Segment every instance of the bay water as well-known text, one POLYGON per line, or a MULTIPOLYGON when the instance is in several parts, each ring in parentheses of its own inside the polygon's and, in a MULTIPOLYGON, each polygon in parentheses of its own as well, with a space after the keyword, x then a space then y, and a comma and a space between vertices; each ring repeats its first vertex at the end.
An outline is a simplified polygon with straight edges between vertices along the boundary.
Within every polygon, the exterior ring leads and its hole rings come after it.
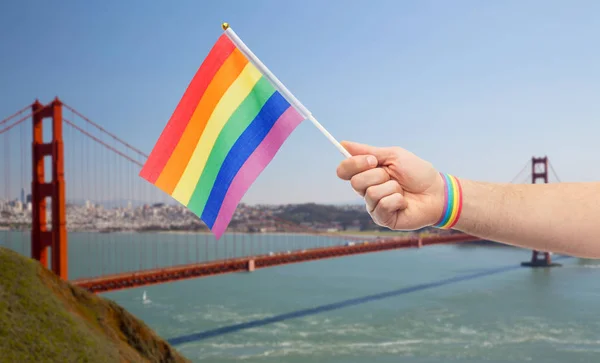
MULTIPOLYGON (((171 342, 182 354, 196 362, 460 362, 600 362, 600 320, 597 313, 600 300, 600 261, 556 256, 562 267, 536 269, 520 267, 520 262, 530 259, 530 251, 508 247, 463 245, 459 246, 440 245, 418 249, 390 251, 268 268, 251 272, 194 279, 101 294, 113 300, 144 321, 160 335, 171 342)), ((106 234, 70 233, 69 261, 71 278, 90 276, 174 263, 219 257, 219 248, 190 234, 137 233, 133 235, 114 233, 106 234), (153 240, 166 241, 157 246, 151 245, 153 240), (146 248, 155 253, 140 252, 146 248)), ((284 243, 280 236, 264 237, 267 241, 262 248, 269 250, 284 250, 314 245, 308 236, 287 236, 284 243)), ((24 254, 29 254, 29 233, 0 231, 0 243, 24 254)), ((260 243, 255 235, 236 247, 236 255, 260 243)))

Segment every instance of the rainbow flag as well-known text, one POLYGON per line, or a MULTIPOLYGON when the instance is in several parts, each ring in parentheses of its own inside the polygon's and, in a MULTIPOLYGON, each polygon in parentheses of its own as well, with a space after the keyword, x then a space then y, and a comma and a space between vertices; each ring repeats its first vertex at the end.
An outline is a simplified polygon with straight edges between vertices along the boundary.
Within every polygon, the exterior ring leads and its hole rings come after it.
POLYGON ((140 176, 167 193, 194 213, 208 226, 218 240, 225 232, 240 201, 251 185, 274 157, 282 145, 292 132, 305 118, 281 93, 276 81, 259 70, 262 64, 251 61, 253 54, 232 39, 226 30, 216 42, 196 73, 159 138, 141 171, 140 176))

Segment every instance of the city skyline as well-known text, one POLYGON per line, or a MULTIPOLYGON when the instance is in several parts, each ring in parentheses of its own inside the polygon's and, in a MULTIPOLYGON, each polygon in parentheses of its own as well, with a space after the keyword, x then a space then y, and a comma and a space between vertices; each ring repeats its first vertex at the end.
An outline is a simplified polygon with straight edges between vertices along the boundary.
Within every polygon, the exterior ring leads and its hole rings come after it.
MULTIPOLYGON (((146 205, 149 206, 163 204, 172 206, 185 207, 176 200, 165 194, 166 201, 158 201, 150 199, 146 200, 140 199, 106 199, 96 200, 88 198, 70 198, 67 196, 66 204, 75 206, 94 205, 100 205, 106 208, 125 208, 138 207, 146 205)), ((316 203, 311 201, 300 203, 246 203, 242 202, 243 205, 262 207, 260 206, 273 206, 295 204, 310 204, 312 203, 326 205, 342 206, 346 205, 351 206, 362 205, 363 199, 358 197, 353 200, 330 203, 316 203)), ((4 198, 0 197, 0 202, 7 203, 14 202, 18 202, 25 206, 31 203, 31 193, 23 187, 20 195, 14 197, 4 198)), ((51 204, 51 199, 47 203, 51 204)))
MULTIPOLYGON (((125 205, 107 206, 88 201, 80 204, 67 203, 66 208, 67 229, 71 232, 130 232, 181 231, 196 232, 209 230, 205 223, 197 216, 182 205, 161 203, 136 205, 128 201, 125 205)), ((237 207, 228 230, 240 232, 282 232, 316 230, 323 232, 335 232, 343 230, 373 230, 378 228, 369 217, 365 209, 360 205, 333 206, 333 211, 330 206, 276 205, 261 205, 253 206, 242 203, 237 207), (280 218, 295 207, 304 208, 320 208, 321 218, 315 220, 295 222, 291 219, 280 218), (339 212, 344 213, 350 212, 352 216, 340 216, 339 212)), ((32 202, 28 202, 25 207, 18 198, 10 201, 0 199, 0 230, 26 230, 30 228, 33 216, 32 202)), ((51 200, 46 206, 46 224, 52 225, 51 200)), ((303 212, 299 215, 304 218, 307 213, 303 212)))
MULTIPOLYGON (((591 46, 600 30, 595 14, 600 10, 600 3, 585 0, 575 7, 557 1, 501 2, 462 1, 450 4, 426 1, 411 3, 383 1, 365 6, 359 3, 310 1, 297 4, 269 1, 204 4, 182 1, 176 5, 155 3, 37 4, 35 13, 24 3, 5 4, 0 19, 11 31, 1 36, 0 49, 11 56, 0 58, 0 81, 12 86, 0 105, 0 118, 10 114, 37 98, 48 103, 55 95, 148 154, 198 67, 219 35, 221 21, 228 21, 240 36, 312 112, 335 137, 383 146, 400 145, 433 163, 439 169, 466 178, 507 183, 531 157, 548 155, 563 181, 587 181, 600 179, 600 171, 586 166, 600 163, 594 136, 600 129, 594 121, 600 114, 600 106, 594 98, 600 91, 599 50, 591 46), (62 54, 44 62, 37 54, 62 54)), ((336 178, 335 169, 343 157, 309 122, 302 123, 242 200, 246 203, 344 203, 359 200, 348 184, 336 178)), ((162 201, 170 198, 138 178, 134 167, 114 166, 108 157, 97 167, 101 176, 114 169, 124 174, 92 187, 80 186, 80 180, 97 178, 80 168, 86 160, 77 154, 66 176, 78 181, 68 184, 68 198, 81 199, 91 190, 109 194, 121 179, 133 185, 105 198, 121 198, 140 189, 162 201)), ((21 178, 28 184, 32 172, 26 164, 20 174, 0 179, 0 193, 5 190, 2 179, 11 178, 10 195, 21 178)), ((16 146, 18 139, 9 140, 0 136, 0 141, 16 146)), ((15 165, 21 165, 19 154, 11 153, 15 165)))

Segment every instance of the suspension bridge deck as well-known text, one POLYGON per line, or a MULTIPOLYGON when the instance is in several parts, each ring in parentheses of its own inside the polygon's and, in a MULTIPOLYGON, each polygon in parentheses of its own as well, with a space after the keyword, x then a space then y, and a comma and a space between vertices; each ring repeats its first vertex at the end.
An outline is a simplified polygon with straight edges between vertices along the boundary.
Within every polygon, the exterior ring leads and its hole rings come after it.
MULTIPOLYGON (((31 255, 63 278, 68 279, 68 251, 76 252, 76 245, 85 246, 87 261, 77 261, 92 269, 92 265, 101 264, 102 277, 89 277, 72 280, 78 285, 95 292, 101 292, 234 272, 250 271, 254 269, 365 253, 430 245, 476 241, 481 239, 460 233, 433 235, 428 237, 394 238, 365 241, 348 236, 323 234, 324 230, 339 229, 341 223, 337 215, 328 221, 322 220, 300 223, 282 219, 270 209, 239 207, 235 219, 238 223, 230 240, 218 243, 205 236, 202 246, 196 232, 202 230, 203 225, 197 217, 173 201, 168 195, 139 177, 139 170, 149 156, 58 99, 44 105, 36 101, 0 121, 0 228, 9 237, 11 231, 31 228, 31 255), (100 238, 96 232, 126 231, 142 232, 155 230, 192 231, 196 236, 193 241, 181 241, 185 251, 178 248, 179 242, 169 243, 168 237, 157 240, 144 234, 143 242, 131 234, 127 237, 100 238), (256 231, 285 231, 283 237, 254 239, 256 231), (116 267, 129 262, 134 254, 140 263, 127 272, 116 267), (53 133, 43 132, 44 118, 51 118, 53 133), (167 267, 159 261, 164 253, 174 261, 167 267), (289 235, 299 233, 310 235, 311 239, 302 240, 289 235), (235 233, 249 233, 249 239, 242 235, 237 241, 235 233), (78 237, 78 232, 89 233, 86 237, 78 237), (51 264, 48 258, 49 251, 53 251, 51 264), (234 255, 229 255, 228 246, 232 247, 234 255), (48 158, 53 162, 47 167, 45 162, 48 158), (192 248, 196 256, 189 255, 192 248)), ((548 158, 533 157, 511 182, 551 182, 549 170, 553 172, 555 181, 560 181, 548 158)), ((368 229, 372 227, 355 215, 351 220, 368 229)))
POLYGON ((73 283, 92 292, 98 293, 163 283, 186 279, 217 275, 229 273, 251 271, 255 269, 345 256, 397 249, 414 248, 419 248, 424 246, 440 244, 451 244, 478 241, 480 238, 464 234, 443 235, 423 237, 393 238, 371 241, 365 241, 347 245, 318 248, 265 255, 249 256, 205 263, 184 265, 136 272, 102 276, 97 278, 72 280, 73 283))

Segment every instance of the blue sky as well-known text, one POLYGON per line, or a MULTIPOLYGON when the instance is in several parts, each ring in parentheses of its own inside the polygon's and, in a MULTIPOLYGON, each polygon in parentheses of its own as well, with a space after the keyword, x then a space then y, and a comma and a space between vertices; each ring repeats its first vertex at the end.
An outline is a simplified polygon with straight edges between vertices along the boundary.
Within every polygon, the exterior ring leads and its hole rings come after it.
MULTIPOLYGON (((588 181, 600 179, 600 147, 596 142, 600 129, 600 49, 598 45, 600 2, 590 1, 340 1, 186 1, 166 2, 160 1, 23 1, 0 4, 0 119, 38 98, 45 103, 57 96, 145 152, 150 151, 197 68, 221 32, 220 23, 227 20, 236 32, 336 138, 387 146, 401 145, 433 163, 438 169, 471 179, 509 182, 532 155, 548 155, 563 181, 588 181)), ((355 201, 357 197, 346 183, 338 180, 334 170, 343 157, 307 120, 293 134, 245 197, 246 203, 329 202, 355 201)))

